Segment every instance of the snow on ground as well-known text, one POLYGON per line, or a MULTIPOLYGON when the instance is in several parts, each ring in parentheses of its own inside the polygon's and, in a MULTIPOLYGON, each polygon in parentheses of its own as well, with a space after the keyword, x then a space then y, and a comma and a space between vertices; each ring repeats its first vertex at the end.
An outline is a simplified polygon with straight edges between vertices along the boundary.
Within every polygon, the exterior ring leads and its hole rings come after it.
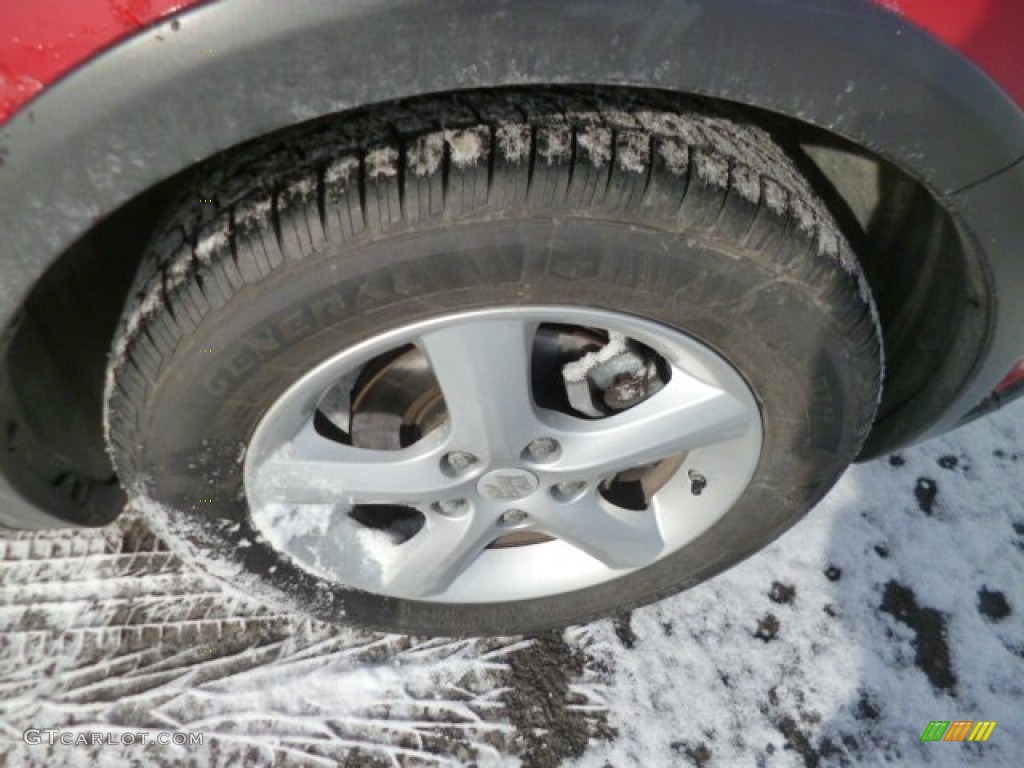
POLYGON ((534 638, 452 641, 375 635, 284 615, 223 591, 169 554, 132 515, 104 531, 0 534, 0 765, 140 765, 589 766, 1019 765, 1024 739, 1024 407, 1022 403, 950 435, 852 469, 806 521, 743 565, 686 593, 621 617, 534 638), (931 720, 993 720, 999 723, 986 744, 920 743, 920 736, 931 720), (29 745, 21 735, 28 728, 135 737, 136 745, 29 745), (165 730, 203 732, 203 746, 137 745, 165 730))
POLYGON ((575 631, 592 656, 604 658, 614 671, 601 695, 621 736, 611 743, 594 747, 579 765, 758 764, 962 765, 975 760, 986 765, 1020 765, 1024 736, 1024 405, 947 436, 851 470, 811 515, 770 548, 709 583, 660 604, 635 612, 627 627, 594 626, 575 631), (994 720, 999 723, 986 745, 920 743, 919 738, 930 720, 994 720))

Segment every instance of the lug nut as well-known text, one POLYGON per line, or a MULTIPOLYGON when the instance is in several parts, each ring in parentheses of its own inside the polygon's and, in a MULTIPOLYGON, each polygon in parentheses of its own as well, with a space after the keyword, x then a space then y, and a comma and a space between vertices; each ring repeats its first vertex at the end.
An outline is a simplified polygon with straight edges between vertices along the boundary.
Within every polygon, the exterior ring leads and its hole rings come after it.
POLYGON ((511 509, 504 512, 501 516, 499 521, 502 526, 509 527, 516 526, 521 524, 527 519, 528 515, 525 511, 517 509, 511 509))
POLYGON ((443 500, 434 504, 434 510, 444 517, 453 518, 458 518, 464 516, 470 510, 470 505, 468 501, 460 498, 461 499, 449 499, 443 500))
POLYGON ((560 449, 559 443, 555 439, 549 438, 539 438, 530 442, 524 451, 526 458, 539 462, 549 461, 555 457, 560 449))
POLYGON ((453 451, 444 456, 444 461, 447 468, 454 474, 460 474, 465 472, 471 468, 477 461, 476 457, 471 453, 464 451, 453 451))
POLYGON ((552 489, 552 494, 557 501, 571 501, 581 493, 587 486, 586 481, 566 481, 555 484, 552 489))

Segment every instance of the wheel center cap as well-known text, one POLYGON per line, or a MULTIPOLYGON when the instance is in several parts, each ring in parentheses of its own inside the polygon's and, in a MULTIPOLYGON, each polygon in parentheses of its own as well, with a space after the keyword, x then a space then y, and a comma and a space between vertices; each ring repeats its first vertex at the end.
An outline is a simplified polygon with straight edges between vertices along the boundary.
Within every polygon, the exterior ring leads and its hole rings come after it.
POLYGON ((524 498, 534 492, 539 486, 539 480, 533 473, 523 469, 510 468, 493 470, 483 475, 478 482, 477 489, 480 494, 487 498, 497 500, 516 500, 524 498))

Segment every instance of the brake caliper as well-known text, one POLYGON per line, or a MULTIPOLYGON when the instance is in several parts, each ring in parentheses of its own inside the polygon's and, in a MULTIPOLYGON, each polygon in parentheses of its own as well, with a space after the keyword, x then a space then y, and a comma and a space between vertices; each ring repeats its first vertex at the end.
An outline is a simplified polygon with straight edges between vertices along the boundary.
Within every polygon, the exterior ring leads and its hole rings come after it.
POLYGON ((587 416, 599 418, 633 407, 658 391, 664 386, 656 354, 642 345, 618 333, 610 332, 608 342, 598 350, 589 352, 577 360, 565 364, 561 370, 569 403, 573 409, 587 416))

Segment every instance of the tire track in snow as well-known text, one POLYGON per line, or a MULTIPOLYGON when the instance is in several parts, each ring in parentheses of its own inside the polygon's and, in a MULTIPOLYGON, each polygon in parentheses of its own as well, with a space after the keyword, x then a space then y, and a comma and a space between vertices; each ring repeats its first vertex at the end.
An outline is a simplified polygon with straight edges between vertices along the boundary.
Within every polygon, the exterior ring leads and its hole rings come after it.
POLYGON ((602 706, 583 679, 592 674, 582 653, 554 633, 538 639, 468 640, 421 639, 381 635, 325 625, 302 616, 281 614, 220 586, 167 551, 134 513, 128 513, 115 525, 96 530, 0 533, 0 764, 118 765, 136 758, 148 765, 233 763, 288 765, 402 766, 425 765, 520 765, 544 768, 581 755, 591 737, 608 737, 602 706), (34 746, 21 743, 26 728, 70 728, 89 733, 202 731, 204 746, 34 746))

